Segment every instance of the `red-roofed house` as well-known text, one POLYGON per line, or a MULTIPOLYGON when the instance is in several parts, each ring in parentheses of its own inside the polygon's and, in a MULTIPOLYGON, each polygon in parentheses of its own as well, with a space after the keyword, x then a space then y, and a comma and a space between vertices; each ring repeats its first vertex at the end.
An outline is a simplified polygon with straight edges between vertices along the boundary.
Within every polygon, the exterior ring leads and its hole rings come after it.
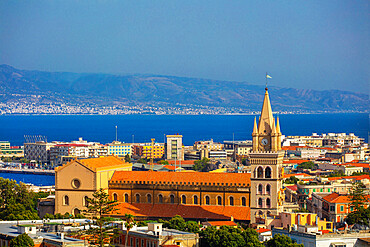
MULTIPOLYGON (((339 194, 335 192, 323 197, 322 198, 322 213, 323 217, 324 217, 330 221, 337 222, 343 222, 346 217, 349 213, 353 211, 353 207, 351 206, 350 205, 350 199, 348 195, 339 194)), ((369 200, 370 202, 370 198, 368 195, 369 200)))

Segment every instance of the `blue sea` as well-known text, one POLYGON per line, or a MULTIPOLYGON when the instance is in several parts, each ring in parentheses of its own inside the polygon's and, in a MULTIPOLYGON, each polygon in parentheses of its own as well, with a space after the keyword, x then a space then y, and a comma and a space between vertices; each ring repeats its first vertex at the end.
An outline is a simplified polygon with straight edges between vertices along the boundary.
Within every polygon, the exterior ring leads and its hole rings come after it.
POLYGON ((39 186, 46 186, 55 185, 55 176, 49 175, 28 174, 6 173, 0 172, 0 177, 7 179, 14 180, 16 180, 17 182, 30 183, 39 186))
MULTIPOLYGON (((0 116, 0 141, 10 141, 12 145, 24 145, 24 135, 39 135, 46 136, 48 141, 69 141, 76 140, 81 137, 86 140, 108 143, 116 139, 116 127, 117 125, 118 140, 125 142, 150 142, 151 138, 163 143, 165 134, 174 134, 178 133, 183 135, 183 141, 185 145, 192 145, 195 141, 212 139, 219 142, 226 140, 250 140, 255 116, 249 115, 21 115, 17 116, 0 116)), ((310 135, 315 132, 319 134, 331 132, 338 133, 354 133, 368 141, 369 129, 369 114, 348 113, 344 114, 303 114, 279 115, 282 135, 310 135)), ((26 176, 36 176, 34 175, 13 174, 21 177, 13 178, 19 181, 26 180, 26 176)))

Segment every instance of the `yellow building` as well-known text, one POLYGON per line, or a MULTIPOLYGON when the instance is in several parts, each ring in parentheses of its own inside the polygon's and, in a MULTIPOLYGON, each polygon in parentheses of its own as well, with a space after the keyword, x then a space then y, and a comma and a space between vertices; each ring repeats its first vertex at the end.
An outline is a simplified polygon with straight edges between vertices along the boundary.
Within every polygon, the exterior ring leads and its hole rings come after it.
POLYGON ((317 214, 311 213, 303 213, 284 212, 280 213, 280 219, 277 221, 281 221, 279 225, 278 222, 275 222, 274 226, 286 228, 290 228, 295 227, 308 225, 306 226, 317 226, 319 231, 327 231, 332 232, 333 230, 333 222, 320 219, 317 214))
POLYGON ((144 143, 146 144, 135 145, 134 148, 134 154, 141 157, 141 158, 145 158, 149 159, 151 158, 156 159, 165 157, 164 156, 164 146, 163 144, 155 143, 152 147, 152 144, 150 143, 144 143))
POLYGON ((91 198, 93 193, 101 188, 108 190, 108 182, 112 177, 115 171, 132 171, 132 163, 126 163, 122 160, 114 156, 109 156, 107 157, 95 158, 78 160, 76 159, 66 164, 55 169, 55 213, 59 213, 63 214, 67 212, 71 214, 77 214, 81 212, 81 210, 85 209, 87 204, 86 200, 87 196, 91 198))

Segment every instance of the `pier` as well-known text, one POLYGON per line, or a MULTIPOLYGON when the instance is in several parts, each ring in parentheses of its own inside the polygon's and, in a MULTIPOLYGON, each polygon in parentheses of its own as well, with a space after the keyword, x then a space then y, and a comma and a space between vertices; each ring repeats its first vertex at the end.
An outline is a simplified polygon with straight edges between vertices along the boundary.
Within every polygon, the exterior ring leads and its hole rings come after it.
POLYGON ((0 168, 0 172, 5 173, 11 173, 26 174, 30 174, 47 175, 53 176, 55 175, 55 171, 53 170, 35 169, 25 169, 7 168, 0 168))

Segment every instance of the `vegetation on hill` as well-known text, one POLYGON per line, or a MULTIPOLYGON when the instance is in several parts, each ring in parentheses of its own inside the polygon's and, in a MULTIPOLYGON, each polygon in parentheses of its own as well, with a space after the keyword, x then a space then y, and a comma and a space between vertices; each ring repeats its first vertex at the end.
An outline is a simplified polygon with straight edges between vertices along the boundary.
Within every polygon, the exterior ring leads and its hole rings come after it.
MULTIPOLYGON (((116 75, 112 74, 60 73, 20 70, 7 65, 0 65, 0 94, 3 94, 3 102, 12 102, 21 95, 36 95, 40 95, 40 98, 32 98, 33 102, 46 102, 67 103, 74 102, 78 104, 89 103, 104 105, 115 103, 120 103, 132 105, 161 105, 178 107, 179 105, 204 106, 239 107, 252 111, 259 111, 264 91, 264 85, 252 85, 246 82, 222 81, 206 79, 157 75, 116 75)), ((369 99, 368 94, 333 90, 322 91, 276 87, 268 87, 274 93, 273 104, 275 105, 274 110, 295 111, 335 111, 341 110, 368 111, 369 99)))

